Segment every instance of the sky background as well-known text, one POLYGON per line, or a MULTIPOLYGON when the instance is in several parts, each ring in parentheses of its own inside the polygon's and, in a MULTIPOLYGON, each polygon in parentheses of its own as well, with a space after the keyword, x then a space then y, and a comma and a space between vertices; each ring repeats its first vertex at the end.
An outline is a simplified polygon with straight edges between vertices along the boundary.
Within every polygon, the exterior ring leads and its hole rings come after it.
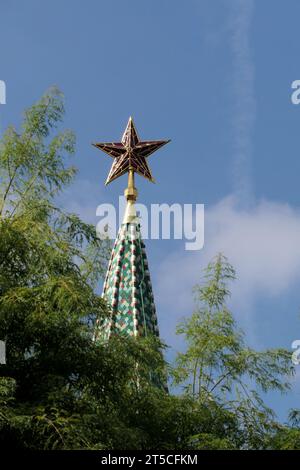
MULTIPOLYGON (((61 198, 65 209, 77 212, 86 221, 96 223, 95 208, 103 202, 116 204, 126 185, 125 176, 104 188, 104 183, 112 160, 89 144, 94 141, 119 141, 130 114, 134 118, 140 137, 145 140, 171 138, 172 142, 148 159, 157 185, 137 177, 139 201, 145 203, 205 203, 205 247, 199 252, 185 251, 185 241, 147 240, 147 249, 162 338, 170 345, 169 359, 182 344, 174 334, 176 322, 193 310, 192 286, 201 280, 201 271, 216 252, 223 251, 237 270, 238 279, 232 287, 230 306, 240 326, 245 330, 248 343, 258 349, 273 347, 291 348, 292 341, 300 338, 300 195, 299 184, 300 162, 300 107, 291 103, 291 83, 300 77, 300 0, 275 1, 271 0, 106 0, 26 0, 0 0, 0 40, 1 46, 0 77, 7 85, 7 104, 0 106, 1 133, 9 123, 20 124, 23 109, 36 101, 49 86, 56 84, 64 92, 66 100, 65 126, 74 130, 77 136, 76 166, 80 170, 75 182, 61 198)), ((298 366, 292 393, 286 396, 269 394, 267 400, 284 422, 291 407, 300 407, 300 366, 298 366)))

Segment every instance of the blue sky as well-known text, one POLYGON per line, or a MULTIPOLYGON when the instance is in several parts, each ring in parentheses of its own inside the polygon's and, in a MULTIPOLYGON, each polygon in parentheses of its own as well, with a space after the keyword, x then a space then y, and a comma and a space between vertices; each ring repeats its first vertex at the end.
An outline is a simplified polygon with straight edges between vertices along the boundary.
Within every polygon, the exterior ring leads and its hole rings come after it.
MULTIPOLYGON (((67 111, 65 125, 73 129, 77 136, 76 166, 80 169, 76 181, 61 200, 68 209, 77 211, 86 220, 96 223, 95 208, 102 202, 116 203, 126 184, 124 177, 104 188, 111 160, 89 144, 93 141, 119 140, 130 114, 134 117, 140 135, 144 140, 171 138, 172 142, 149 159, 157 185, 138 178, 139 200, 147 205, 153 202, 205 203, 205 248, 197 253, 184 251, 184 241, 148 241, 147 246, 162 337, 176 349, 180 344, 173 333, 178 318, 190 313, 192 308, 191 287, 200 280, 201 270, 213 255, 222 249, 237 270, 238 280, 235 284, 230 304, 237 320, 246 332, 249 343, 256 348, 283 347, 290 349, 292 340, 300 339, 300 243, 300 204, 299 181, 300 107, 291 103, 291 83, 300 77, 299 2, 295 0, 282 2, 250 0, 111 0, 20 1, 0 0, 1 12, 0 42, 1 46, 0 78, 7 84, 7 104, 0 107, 1 132, 10 123, 19 123, 22 110, 40 97, 50 85, 57 84, 65 94, 67 111)), ((290 407, 300 407, 300 365, 290 396, 269 395, 268 401, 284 420, 290 407)))

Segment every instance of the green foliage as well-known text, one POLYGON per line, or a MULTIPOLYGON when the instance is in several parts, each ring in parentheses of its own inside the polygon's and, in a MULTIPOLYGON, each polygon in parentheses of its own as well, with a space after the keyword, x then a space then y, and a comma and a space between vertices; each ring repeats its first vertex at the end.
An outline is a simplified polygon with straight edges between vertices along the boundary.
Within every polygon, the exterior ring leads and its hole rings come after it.
POLYGON ((50 133, 62 119, 64 112, 64 106, 62 96, 58 90, 52 88, 41 100, 25 112, 22 128, 20 133, 13 127, 8 128, 3 137, 0 148, 0 171, 1 181, 0 214, 10 218, 19 211, 30 210, 32 203, 35 208, 40 199, 44 199, 53 196, 71 181, 76 171, 74 167, 66 167, 64 163, 64 155, 74 153, 75 136, 71 131, 58 132, 51 140, 50 133))
POLYGON ((278 424, 274 433, 267 437, 266 442, 267 448, 277 450, 300 450, 300 409, 292 409, 289 414, 289 424, 284 425, 278 424))
POLYGON ((274 413, 265 405, 263 400, 256 390, 260 389, 264 392, 271 390, 277 390, 283 393, 289 390, 289 377, 294 373, 289 351, 278 349, 259 352, 246 346, 243 333, 237 328, 235 320, 225 304, 229 295, 228 282, 235 279, 234 269, 223 255, 219 254, 208 266, 205 272, 205 283, 195 288, 197 308, 190 318, 183 321, 177 328, 177 333, 185 336, 187 347, 186 352, 178 354, 176 367, 173 372, 174 381, 176 385, 183 384, 187 393, 204 405, 212 401, 217 402, 219 406, 233 413, 238 423, 239 432, 235 445, 254 448, 263 446, 265 433, 269 431, 273 425, 274 413))

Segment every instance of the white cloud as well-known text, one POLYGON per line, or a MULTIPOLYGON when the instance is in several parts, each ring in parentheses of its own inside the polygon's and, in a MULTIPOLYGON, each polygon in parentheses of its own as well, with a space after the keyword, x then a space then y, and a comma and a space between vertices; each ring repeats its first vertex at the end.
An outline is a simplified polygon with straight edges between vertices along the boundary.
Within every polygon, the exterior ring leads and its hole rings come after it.
POLYGON ((251 209, 245 210, 238 209, 233 198, 227 198, 208 211, 207 223, 208 227, 207 252, 209 257, 216 251, 224 251, 237 269, 240 282, 240 289, 251 295, 255 292, 273 296, 280 295, 295 279, 300 277, 300 211, 286 204, 267 201, 262 201, 251 209))
POLYGON ((293 208, 288 204, 266 201, 262 201, 249 209, 243 209, 237 204, 237 200, 233 195, 224 199, 212 207, 207 209, 205 215, 205 242, 204 249, 198 252, 177 251, 167 256, 161 264, 156 281, 156 290, 161 307, 175 314, 176 319, 189 313, 188 309, 192 306, 191 297, 191 290, 193 285, 200 281, 201 271, 217 252, 223 252, 236 269, 238 280, 232 285, 232 303, 240 313, 248 315, 250 307, 258 297, 275 298, 284 294, 292 285, 300 281, 300 210, 293 208))

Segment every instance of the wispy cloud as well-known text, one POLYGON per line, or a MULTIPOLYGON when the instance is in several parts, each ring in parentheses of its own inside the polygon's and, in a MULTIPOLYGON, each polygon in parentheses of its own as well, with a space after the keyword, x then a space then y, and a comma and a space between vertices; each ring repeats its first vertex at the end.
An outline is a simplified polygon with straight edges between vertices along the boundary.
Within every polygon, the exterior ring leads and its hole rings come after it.
POLYGON ((232 77, 233 106, 231 123, 233 136, 233 177, 234 191, 238 197, 238 203, 243 206, 251 205, 253 198, 253 186, 251 174, 252 147, 252 138, 253 130, 256 114, 256 103, 254 89, 254 81, 255 71, 250 44, 250 30, 254 12, 254 4, 253 0, 225 0, 225 4, 228 9, 229 40, 232 51, 233 64, 232 77))

